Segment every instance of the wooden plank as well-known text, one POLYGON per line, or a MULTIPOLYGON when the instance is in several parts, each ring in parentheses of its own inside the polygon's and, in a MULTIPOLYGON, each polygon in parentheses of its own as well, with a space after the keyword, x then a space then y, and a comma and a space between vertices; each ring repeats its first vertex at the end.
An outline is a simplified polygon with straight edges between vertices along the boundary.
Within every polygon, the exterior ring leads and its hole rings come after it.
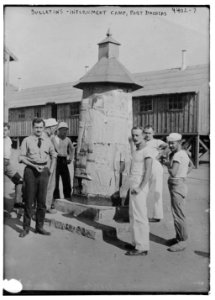
POLYGON ((188 96, 190 97, 190 101, 189 114, 189 133, 193 133, 194 132, 193 119, 194 112, 193 109, 194 111, 194 106, 193 104, 194 100, 192 96, 188 96))
POLYGON ((186 101, 185 105, 184 118, 184 132, 187 133, 189 132, 188 126, 189 122, 189 98, 187 94, 185 96, 185 103, 186 101))
POLYGON ((199 135, 197 135, 195 139, 195 165, 197 169, 199 166, 199 135))
POLYGON ((200 139, 202 138, 199 138, 199 142, 203 147, 206 151, 209 151, 209 149, 205 143, 200 139))
POLYGON ((179 133, 183 133, 183 116, 184 116, 183 112, 179 112, 179 117, 178 115, 179 119, 179 126, 178 131, 179 133))
POLYGON ((152 98, 153 108, 153 126, 156 133, 158 129, 157 126, 157 107, 158 97, 154 97, 152 98))

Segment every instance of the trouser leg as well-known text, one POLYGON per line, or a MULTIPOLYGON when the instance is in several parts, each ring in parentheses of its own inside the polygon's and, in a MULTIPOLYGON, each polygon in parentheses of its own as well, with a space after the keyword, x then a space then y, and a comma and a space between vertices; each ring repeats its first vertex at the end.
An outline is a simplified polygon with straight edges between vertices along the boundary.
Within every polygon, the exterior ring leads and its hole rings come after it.
POLYGON ((36 228, 41 228, 43 227, 46 209, 46 203, 47 189, 49 178, 48 168, 44 168, 43 172, 40 175, 38 185, 37 201, 36 218, 36 228))
POLYGON ((60 175, 60 166, 61 168, 59 160, 57 159, 56 169, 55 174, 56 174, 55 179, 55 184, 54 195, 54 199, 59 199, 60 197, 59 185, 60 175))
POLYGON ((32 211, 32 205, 34 202, 35 197, 37 189, 38 177, 36 173, 32 168, 28 167, 26 167, 24 173, 24 184, 25 182, 24 196, 25 202, 24 211, 23 228, 27 230, 29 230, 30 226, 32 211))
POLYGON ((52 174, 50 174, 48 182, 47 192, 46 199, 46 208, 49 210, 50 209, 53 202, 54 192, 55 188, 56 176, 56 168, 55 168, 52 174))
POLYGON ((186 223, 185 209, 186 197, 185 199, 186 193, 186 187, 184 183, 181 183, 177 184, 169 184, 169 188, 171 197, 171 206, 174 223, 174 225, 176 233, 176 239, 179 241, 186 241, 188 238, 187 224, 186 223))
POLYGON ((63 191, 65 199, 66 198, 70 198, 71 194, 71 180, 69 171, 67 161, 66 159, 63 159, 61 169, 61 174, 63 186, 63 191))
POLYGON ((47 187, 49 178, 48 169, 49 168, 44 168, 44 169, 40 174, 38 180, 38 187, 37 200, 36 219, 36 229, 40 229, 43 228, 45 216, 46 208, 46 203, 47 187))
POLYGON ((150 188, 153 192, 154 207, 153 210, 153 217, 157 219, 163 219, 163 194, 163 169, 161 165, 159 165, 161 164, 157 165, 156 171, 153 173, 152 178, 152 183, 150 187, 150 188))
POLYGON ((147 208, 146 201, 148 193, 148 184, 143 190, 142 192, 137 195, 134 195, 130 193, 130 201, 129 205, 131 206, 130 209, 131 218, 130 222, 132 231, 132 237, 134 241, 136 249, 142 251, 148 251, 150 247, 149 246, 149 226, 147 212, 147 208))

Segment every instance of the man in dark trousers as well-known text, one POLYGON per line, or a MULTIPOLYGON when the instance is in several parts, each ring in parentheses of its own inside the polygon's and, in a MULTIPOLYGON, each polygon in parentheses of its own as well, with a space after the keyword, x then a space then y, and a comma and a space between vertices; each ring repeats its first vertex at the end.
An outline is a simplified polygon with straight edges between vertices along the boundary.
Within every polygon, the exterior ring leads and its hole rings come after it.
POLYGON ((46 235, 50 235, 50 233, 43 229, 45 215, 46 209, 46 201, 47 187, 50 174, 53 172, 54 168, 55 161, 57 154, 54 149, 53 145, 49 138, 43 133, 45 124, 44 120, 40 118, 37 118, 32 121, 33 132, 30 136, 24 139, 21 146, 21 153, 19 158, 19 162, 26 165, 24 172, 24 182, 25 186, 24 191, 25 206, 24 209, 23 230, 19 236, 24 238, 29 232, 32 214, 32 206, 36 199, 36 226, 35 233, 46 235), (51 157, 51 161, 50 168, 47 167, 49 157, 51 157))
POLYGON ((57 149, 58 154, 57 158, 56 177, 56 184, 54 194, 54 199, 56 199, 60 198, 59 185, 59 181, 61 175, 63 186, 63 188, 64 198, 69 199, 70 199, 71 195, 71 179, 68 167, 68 163, 69 164, 73 161, 74 157, 74 148, 71 141, 67 136, 68 129, 68 125, 64 122, 61 122, 58 127, 58 132, 56 137, 55 135, 55 142, 54 140, 55 149, 57 149))

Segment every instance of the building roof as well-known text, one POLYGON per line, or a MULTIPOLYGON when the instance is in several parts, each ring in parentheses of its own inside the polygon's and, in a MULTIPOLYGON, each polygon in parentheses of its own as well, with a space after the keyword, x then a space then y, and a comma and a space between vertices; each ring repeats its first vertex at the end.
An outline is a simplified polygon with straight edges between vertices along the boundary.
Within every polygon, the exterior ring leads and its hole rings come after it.
POLYGON ((169 69, 158 71, 154 71, 134 74, 134 77, 145 87, 133 92, 133 97, 137 97, 142 96, 149 95, 168 94, 173 93, 194 92, 198 92, 202 85, 209 85, 209 65, 196 65, 187 67, 183 72, 180 68, 169 69))
POLYGON ((7 100, 10 108, 35 106, 44 105, 47 103, 54 103, 58 104, 63 103, 69 103, 81 101, 82 95, 82 91, 73 87, 74 83, 68 82, 70 83, 66 83, 46 86, 34 87, 21 90, 14 93, 11 95, 10 93, 10 99, 7 100))
POLYGON ((123 84, 128 85, 134 90, 141 88, 143 86, 137 83, 136 83, 134 78, 132 74, 114 57, 110 58, 102 57, 87 73, 84 77, 81 78, 79 82, 75 85, 73 86, 75 87, 83 89, 86 85, 97 83, 112 83, 123 84))
MULTIPOLYGON (((197 65, 193 66, 189 66, 183 71, 178 68, 170 69, 166 70, 154 71, 132 74, 132 77, 145 87, 137 90, 132 93, 133 97, 137 97, 151 95, 178 93, 187 92, 198 92, 203 85, 209 87, 209 65, 197 65)), ((78 83, 72 82, 68 83, 45 86, 36 87, 25 89, 11 93, 7 98, 9 107, 23 107, 39 105, 44 105, 49 102, 55 102, 56 104, 63 103, 69 103, 81 101, 82 97, 82 90, 73 87, 78 83)))

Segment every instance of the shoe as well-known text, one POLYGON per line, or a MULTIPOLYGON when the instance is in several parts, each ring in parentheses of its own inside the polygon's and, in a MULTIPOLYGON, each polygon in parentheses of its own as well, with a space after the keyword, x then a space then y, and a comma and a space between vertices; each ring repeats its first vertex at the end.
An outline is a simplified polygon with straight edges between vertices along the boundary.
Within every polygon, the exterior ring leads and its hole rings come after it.
POLYGON ((126 244, 125 247, 126 250, 130 251, 135 249, 135 246, 131 244, 126 244))
POLYGON ((19 235, 19 237, 20 237, 24 238, 28 233, 29 235, 29 230, 24 229, 19 235))
POLYGON ((177 252, 185 250, 186 246, 186 242, 185 241, 181 241, 175 244, 169 248, 167 250, 171 252, 177 252))
POLYGON ((17 212, 13 211, 10 213, 10 218, 15 219, 17 218, 17 212))
POLYGON ((125 255, 130 256, 146 256, 148 253, 148 251, 142 251, 135 249, 130 251, 129 251, 125 253, 125 255))
POLYGON ((173 239, 169 239, 166 244, 166 245, 170 247, 178 243, 178 240, 175 238, 171 238, 173 239))
POLYGON ((160 222, 161 220, 162 219, 154 218, 149 218, 149 220, 148 218, 149 222, 155 223, 156 222, 160 222))
POLYGON ((51 235, 51 233, 42 228, 36 228, 35 231, 35 233, 38 233, 42 235, 48 235, 46 236, 51 235))
POLYGON ((14 208, 24 208, 25 204, 23 202, 19 202, 14 204, 14 208))
POLYGON ((55 214, 57 213, 57 210, 55 209, 50 208, 52 209, 48 209, 47 208, 46 213, 55 214))

